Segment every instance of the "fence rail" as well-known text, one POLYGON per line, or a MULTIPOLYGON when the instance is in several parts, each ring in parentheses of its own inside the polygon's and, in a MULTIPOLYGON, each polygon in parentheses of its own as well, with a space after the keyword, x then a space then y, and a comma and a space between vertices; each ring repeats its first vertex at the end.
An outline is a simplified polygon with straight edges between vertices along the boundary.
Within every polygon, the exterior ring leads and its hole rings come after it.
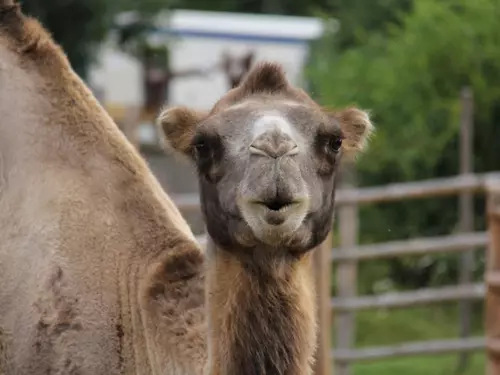
POLYGON ((339 362, 347 362, 370 361, 392 357, 414 356, 421 355, 436 355, 460 352, 467 352, 481 350, 485 348, 487 343, 484 337, 475 337, 471 338, 461 339, 438 340, 408 343, 397 345, 362 349, 338 351, 332 351, 330 356, 339 362))
POLYGON ((419 255, 448 252, 457 252, 470 250, 470 248, 481 247, 487 244, 487 232, 477 232, 479 233, 461 234, 428 238, 421 238, 404 241, 394 241, 383 243, 368 245, 364 245, 348 248, 333 248, 330 258, 334 261, 349 261, 356 260, 358 261, 414 255, 419 255))
POLYGON ((410 307, 434 303, 438 303, 468 299, 468 300, 481 299, 485 298, 485 285, 482 283, 475 284, 421 289, 409 292, 395 292, 387 293, 371 296, 365 296, 350 298, 335 298, 331 299, 331 307, 337 311, 355 311, 380 308, 395 308, 410 307))
POLYGON ((382 186, 344 190, 338 190, 336 201, 336 205, 377 203, 384 202, 399 201, 407 199, 413 199, 455 195, 461 192, 475 192, 483 190, 487 179, 492 177, 488 174, 469 174, 451 177, 404 183, 395 183, 382 186))

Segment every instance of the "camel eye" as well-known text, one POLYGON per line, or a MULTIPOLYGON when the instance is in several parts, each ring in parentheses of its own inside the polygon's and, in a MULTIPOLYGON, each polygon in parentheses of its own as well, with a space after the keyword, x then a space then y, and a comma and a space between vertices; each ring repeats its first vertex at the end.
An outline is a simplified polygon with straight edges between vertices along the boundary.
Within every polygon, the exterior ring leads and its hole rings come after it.
POLYGON ((192 144, 195 159, 199 160, 208 158, 211 156, 209 144, 211 143, 207 141, 203 135, 198 135, 193 139, 192 144))
POLYGON ((329 140, 328 145, 329 150, 334 151, 332 152, 337 153, 339 152, 342 145, 342 141, 343 141, 341 137, 335 137, 329 140))
POLYGON ((195 151, 198 156, 202 156, 203 154, 207 154, 208 147, 204 141, 200 141, 200 142, 195 144, 194 147, 195 151))
POLYGON ((221 162, 223 158, 224 149, 221 137, 216 133, 206 132, 204 133, 198 133, 193 139, 191 143, 193 157, 195 161, 198 171, 210 181, 215 182, 221 170, 221 162))

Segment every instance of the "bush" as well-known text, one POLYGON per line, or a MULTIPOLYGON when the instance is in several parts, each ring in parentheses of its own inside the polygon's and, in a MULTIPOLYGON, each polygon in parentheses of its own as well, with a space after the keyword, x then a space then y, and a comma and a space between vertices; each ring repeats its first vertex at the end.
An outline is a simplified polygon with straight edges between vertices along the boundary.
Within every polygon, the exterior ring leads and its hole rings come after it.
MULTIPOLYGON (((363 44, 340 50, 335 35, 328 35, 314 47, 308 73, 314 93, 323 104, 339 106, 353 104, 372 110, 377 132, 370 145, 367 157, 361 157, 358 163, 360 185, 377 185, 455 175, 458 171, 458 140, 461 88, 471 86, 475 99, 475 170, 483 172, 498 168, 500 157, 500 127, 496 124, 500 118, 500 30, 497 25, 500 14, 500 3, 496 0, 418 0, 409 12, 400 16, 399 21, 366 35, 363 44)), ((363 208, 360 230, 362 241, 366 242, 445 234, 453 231, 457 221, 457 199, 430 199, 423 201, 406 202, 363 208)), ((419 287, 436 279, 436 272, 444 272, 448 276, 440 280, 447 281, 454 276, 453 265, 455 257, 447 255, 423 266, 416 260, 392 262, 391 273, 414 275, 401 283, 419 287), (419 277, 415 273, 422 273, 424 277, 419 277)), ((483 204, 477 204, 478 227, 484 224, 483 204)))

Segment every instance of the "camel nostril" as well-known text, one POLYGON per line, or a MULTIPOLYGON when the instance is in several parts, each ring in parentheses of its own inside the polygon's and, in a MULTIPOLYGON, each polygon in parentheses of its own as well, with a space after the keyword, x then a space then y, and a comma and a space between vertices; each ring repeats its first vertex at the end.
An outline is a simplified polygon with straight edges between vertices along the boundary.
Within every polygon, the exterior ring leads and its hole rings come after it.
POLYGON ((299 149, 296 143, 286 134, 274 131, 275 132, 269 132, 262 134, 254 140, 250 146, 250 154, 259 155, 274 158, 278 158, 284 156, 292 156, 299 153, 299 149))

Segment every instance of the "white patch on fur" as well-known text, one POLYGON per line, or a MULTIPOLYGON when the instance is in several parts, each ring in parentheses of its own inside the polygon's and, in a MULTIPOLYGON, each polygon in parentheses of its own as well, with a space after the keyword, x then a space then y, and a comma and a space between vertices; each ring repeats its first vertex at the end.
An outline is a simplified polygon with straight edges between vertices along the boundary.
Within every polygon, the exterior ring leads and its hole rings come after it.
POLYGON ((276 130, 289 136, 293 140, 295 140, 295 133, 291 125, 286 118, 281 115, 277 114, 266 114, 259 118, 253 125, 252 131, 253 135, 253 139, 257 138, 260 135, 269 131, 274 131, 276 130))
POLYGON ((308 107, 301 103, 294 101, 290 100, 286 100, 281 103, 283 104, 290 107, 299 107, 308 108, 308 107))

